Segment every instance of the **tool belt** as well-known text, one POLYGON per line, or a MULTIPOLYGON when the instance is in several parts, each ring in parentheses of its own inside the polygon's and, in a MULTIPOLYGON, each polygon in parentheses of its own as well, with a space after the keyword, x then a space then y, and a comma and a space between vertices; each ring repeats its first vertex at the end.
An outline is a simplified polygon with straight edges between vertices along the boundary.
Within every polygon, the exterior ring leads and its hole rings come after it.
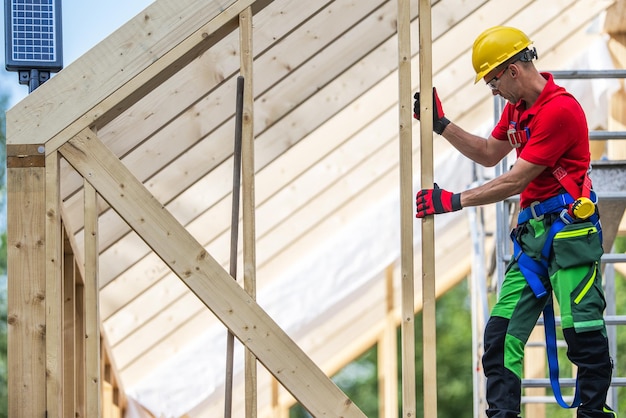
POLYGON ((518 225, 533 219, 539 221, 543 219, 546 214, 558 213, 562 221, 566 224, 570 224, 578 220, 586 219, 595 224, 599 221, 598 211, 595 207, 597 204, 597 194, 590 190, 588 198, 582 197, 576 200, 568 193, 564 193, 553 197, 541 202, 533 202, 528 208, 521 210, 518 216, 518 225), (582 218, 577 216, 577 204, 584 199, 585 203, 595 206, 587 211, 582 218))

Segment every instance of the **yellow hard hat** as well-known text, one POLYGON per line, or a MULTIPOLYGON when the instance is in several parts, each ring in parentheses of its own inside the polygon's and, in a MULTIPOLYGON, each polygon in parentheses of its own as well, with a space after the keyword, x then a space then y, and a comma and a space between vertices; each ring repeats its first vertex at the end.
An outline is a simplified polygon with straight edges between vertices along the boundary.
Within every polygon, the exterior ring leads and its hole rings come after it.
POLYGON ((496 26, 486 30, 477 37, 473 45, 472 56, 472 62, 476 75, 475 83, 504 62, 529 46, 532 42, 525 33, 515 28, 503 26, 496 26))

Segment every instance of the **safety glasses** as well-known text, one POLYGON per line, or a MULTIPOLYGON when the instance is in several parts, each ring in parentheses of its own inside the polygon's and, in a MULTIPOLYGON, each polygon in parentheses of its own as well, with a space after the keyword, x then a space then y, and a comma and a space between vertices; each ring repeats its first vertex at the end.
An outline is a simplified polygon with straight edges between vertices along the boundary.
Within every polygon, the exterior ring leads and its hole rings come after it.
POLYGON ((505 71, 509 69, 509 64, 503 69, 494 77, 488 82, 486 83, 488 87, 492 90, 495 90, 497 81, 501 78, 505 71))

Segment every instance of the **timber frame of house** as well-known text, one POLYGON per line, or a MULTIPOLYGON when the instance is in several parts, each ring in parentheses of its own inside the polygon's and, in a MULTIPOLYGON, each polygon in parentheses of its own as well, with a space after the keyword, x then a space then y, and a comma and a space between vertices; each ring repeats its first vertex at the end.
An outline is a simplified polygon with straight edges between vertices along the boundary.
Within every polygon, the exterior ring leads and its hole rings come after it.
MULTIPOLYGON (((99 309, 101 236, 108 225, 100 221, 105 206, 113 210, 142 241, 247 348, 252 363, 257 359, 288 392, 316 416, 364 417, 362 413, 255 300, 254 162, 252 18, 275 2, 268 0, 240 0, 207 2, 203 0, 159 0, 75 63, 59 73, 7 113, 8 266, 9 392, 10 417, 122 417, 128 404, 115 359, 102 326, 99 309), (133 107, 232 33, 239 33, 240 67, 236 70, 244 76, 243 141, 243 262, 246 284, 243 288, 150 189, 148 178, 139 178, 122 158, 132 151, 110 141, 119 117, 133 118, 133 107), (68 186, 63 180, 70 170, 74 174, 68 186), (76 204, 69 208, 68 201, 77 196, 76 204)), ((408 0, 398 0, 399 16, 397 20, 398 60, 396 67, 402 106, 398 106, 400 146, 411 147, 411 93, 411 57, 408 0)), ((389 313, 392 341, 398 322, 409 336, 402 349, 410 350, 414 299, 413 287, 403 282, 401 316, 397 310, 389 313)), ((403 231, 412 230, 411 148, 400 152, 410 161, 400 162, 403 231)), ((424 254, 424 313, 434 326, 434 247, 424 254)), ((625 1, 619 0, 607 25, 613 25, 617 48, 626 46, 625 1)), ((401 277, 413 278, 413 236, 405 235, 402 240, 401 277)), ((423 140, 422 184, 432 183, 432 148, 423 140)), ((420 0, 420 24, 429 30, 431 3, 420 0)), ((404 408, 414 408, 414 388, 406 385, 404 408)), ((420 85, 430 88, 433 76, 425 69, 420 76, 420 85)), ((433 239, 434 222, 425 222, 423 240, 433 239)), ((152 115, 142 114, 127 125, 137 129, 152 115)), ((434 337, 424 351, 434 368, 434 337)), ((421 126, 423 138, 432 137, 431 125, 425 121, 421 126)), ((428 63, 432 41, 420 49, 428 63)), ((427 401, 425 406, 436 416, 436 403, 427 401)), ((427 399, 436 399, 436 383, 425 390, 435 390, 427 399)), ((249 367, 251 381, 257 379, 249 367)), ((391 411, 398 406, 390 401, 391 411)))

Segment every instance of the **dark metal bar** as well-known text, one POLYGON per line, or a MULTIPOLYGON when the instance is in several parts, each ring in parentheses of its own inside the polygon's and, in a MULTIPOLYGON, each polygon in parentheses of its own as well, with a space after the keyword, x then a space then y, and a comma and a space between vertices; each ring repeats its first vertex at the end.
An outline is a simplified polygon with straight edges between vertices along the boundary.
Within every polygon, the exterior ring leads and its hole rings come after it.
MULTIPOLYGON (((237 93, 236 106, 235 129, 235 139, 233 159, 233 180, 232 203, 231 231, 230 254, 230 274, 236 281, 237 273, 238 235, 239 215, 240 198, 242 139, 243 101, 244 79, 243 75, 237 78, 237 93)), ((233 367, 234 345, 234 334, 229 330, 227 334, 227 338, 225 382, 225 403, 224 418, 230 418, 232 414, 233 367)))

